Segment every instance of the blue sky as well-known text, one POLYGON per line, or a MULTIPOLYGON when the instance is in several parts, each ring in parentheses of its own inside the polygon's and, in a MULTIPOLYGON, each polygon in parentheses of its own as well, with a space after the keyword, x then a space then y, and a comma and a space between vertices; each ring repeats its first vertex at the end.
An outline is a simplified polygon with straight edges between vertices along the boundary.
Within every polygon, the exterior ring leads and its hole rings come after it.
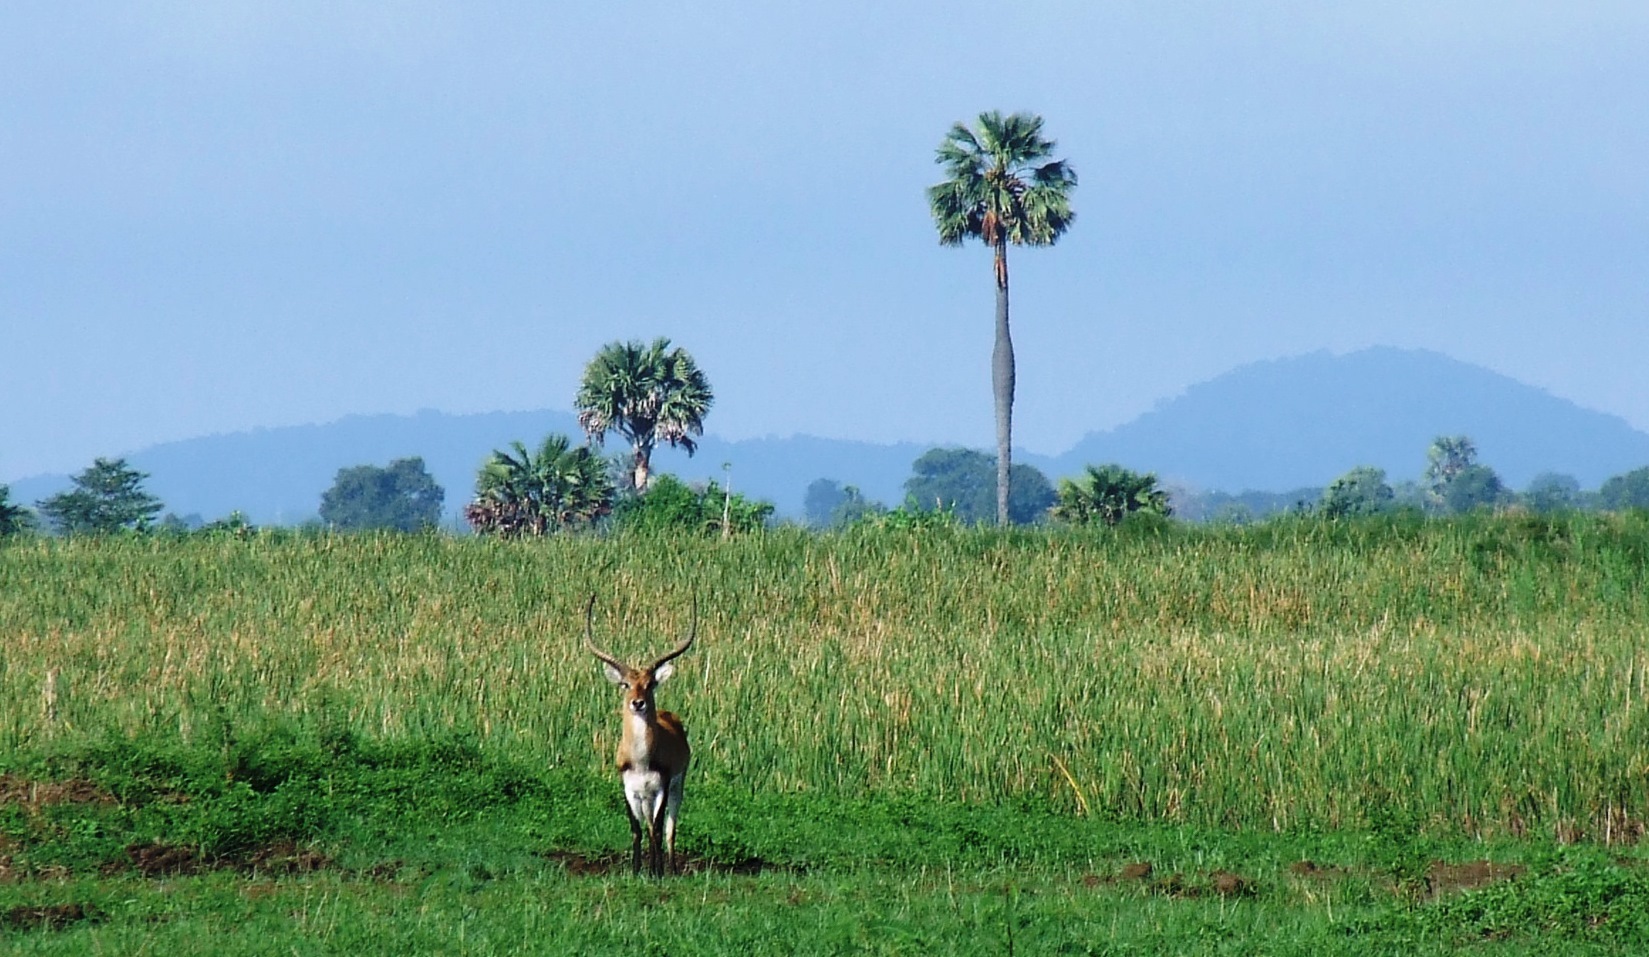
POLYGON ((990 109, 1037 111, 1080 177, 1075 228, 1058 246, 1011 255, 1019 380, 1016 443, 1047 454, 1130 419, 1192 384, 1256 359, 1381 344, 1432 349, 1488 367, 1649 430, 1649 55, 1649 6, 1640 2, 1148 3, 1062 2, 829 3, 142 2, 74 4, 13 0, 0 45, 0 482, 84 465, 161 441, 367 413, 568 408, 583 364, 604 341, 667 335, 696 354, 718 392, 708 430, 729 439, 787 434, 991 445, 989 254, 938 246, 922 191, 939 177, 932 153, 950 123, 990 109))

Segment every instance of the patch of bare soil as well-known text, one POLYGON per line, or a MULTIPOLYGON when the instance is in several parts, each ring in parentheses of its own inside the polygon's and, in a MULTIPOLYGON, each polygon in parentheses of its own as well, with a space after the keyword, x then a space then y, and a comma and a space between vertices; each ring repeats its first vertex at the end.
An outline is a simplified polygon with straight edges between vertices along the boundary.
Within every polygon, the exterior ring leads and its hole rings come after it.
POLYGON ((1118 874, 1118 880, 1133 881, 1150 880, 1154 872, 1154 866, 1149 862, 1135 862, 1124 866, 1118 874))
POLYGON ((1235 873, 1217 869, 1209 875, 1210 887, 1220 897, 1230 898, 1254 896, 1258 891, 1258 886, 1254 880, 1235 873))
POLYGON ((133 867, 142 877, 151 878, 192 875, 217 870, 231 870, 250 875, 271 876, 311 873, 331 866, 331 860, 316 850, 300 847, 288 840, 261 847, 244 854, 210 857, 201 856, 194 848, 160 842, 130 845, 126 848, 127 862, 110 862, 103 867, 103 874, 110 875, 133 867))
MULTIPOLYGON (((539 856, 564 867, 570 875, 577 877, 598 877, 629 874, 631 870, 629 858, 624 854, 589 855, 577 852, 556 850, 543 852, 539 856)), ((800 873, 800 868, 776 864, 753 856, 731 862, 716 861, 690 856, 678 856, 676 873, 682 875, 713 873, 741 876, 753 876, 768 872, 800 873)))
POLYGON ((1249 897, 1258 893, 1259 885, 1254 879, 1224 870, 1215 870, 1206 875, 1206 879, 1190 878, 1178 872, 1156 879, 1154 867, 1151 862, 1134 862, 1124 866, 1116 874, 1104 877, 1092 874, 1085 875, 1081 881, 1088 887, 1112 886, 1133 883, 1142 884, 1152 892, 1175 898, 1194 898, 1210 894, 1226 898, 1249 897))
POLYGON ((1130 882, 1145 881, 1150 879, 1154 871, 1153 865, 1149 862, 1136 862, 1125 865, 1117 874, 1103 876, 1091 873, 1085 874, 1082 879, 1083 885, 1090 888, 1130 882))
POLYGON ((1619 809, 1610 813, 1601 826, 1599 835, 1605 845, 1635 845, 1649 835, 1649 822, 1632 817, 1619 809))
POLYGON ((1302 860, 1290 865, 1289 872, 1293 876, 1310 880, 1326 882, 1338 881, 1348 876, 1350 872, 1346 869, 1341 867, 1320 865, 1310 860, 1302 860))
POLYGON ((101 920, 101 913, 93 904, 69 903, 36 907, 22 906, 14 907, 0 914, 0 929, 11 930, 58 930, 83 922, 101 920))
POLYGON ((84 779, 74 779, 58 782, 35 781, 8 773, 0 775, 0 804, 16 804, 36 812, 42 807, 51 805, 80 804, 110 806, 118 803, 118 799, 111 793, 84 779))
POLYGON ((1503 881, 1514 879, 1525 872, 1526 868, 1520 865, 1502 864, 1481 860, 1456 864, 1450 864, 1440 861, 1433 862, 1425 874, 1425 895, 1428 900, 1436 900, 1503 881))

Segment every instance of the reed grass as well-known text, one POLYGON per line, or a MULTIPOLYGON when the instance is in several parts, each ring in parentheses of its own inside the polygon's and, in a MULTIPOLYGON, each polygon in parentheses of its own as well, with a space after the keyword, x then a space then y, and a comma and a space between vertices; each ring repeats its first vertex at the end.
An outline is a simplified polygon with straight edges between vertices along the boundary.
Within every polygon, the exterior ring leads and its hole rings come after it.
POLYGON ((617 729, 616 698, 581 645, 585 602, 597 592, 597 641, 634 659, 663 652, 689 627, 691 596, 699 595, 699 641, 659 697, 688 722, 697 776, 737 787, 830 796, 909 791, 947 802, 1036 802, 1115 819, 1285 830, 1354 828, 1397 817, 1423 828, 1488 836, 1531 833, 1609 841, 1636 837, 1649 814, 1649 518, 1639 515, 1329 522, 1291 518, 1248 528, 1147 527, 1123 531, 857 530, 821 535, 786 528, 731 540, 573 536, 515 543, 436 536, 342 536, 265 532, 245 538, 19 540, 0 548, 0 760, 74 742, 156 734, 209 745, 212 735, 277 722, 336 726, 376 739, 462 733, 522 760, 605 775, 617 729))

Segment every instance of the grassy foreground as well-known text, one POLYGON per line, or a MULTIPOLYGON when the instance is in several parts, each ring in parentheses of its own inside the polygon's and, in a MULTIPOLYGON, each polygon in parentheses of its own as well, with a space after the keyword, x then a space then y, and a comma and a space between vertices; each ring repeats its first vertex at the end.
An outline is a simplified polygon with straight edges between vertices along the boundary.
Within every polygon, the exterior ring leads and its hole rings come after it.
POLYGON ((725 542, 569 538, 518 544, 444 538, 296 536, 14 542, 0 549, 0 878, 0 945, 35 952, 292 952, 797 952, 998 952, 1415 953, 1472 940, 1497 953, 1648 946, 1646 872, 1634 843, 1649 818, 1649 521, 1640 515, 1425 523, 1277 522, 1251 529, 1138 529, 1131 533, 775 533, 725 542), (583 603, 599 591, 597 637, 620 655, 656 653, 688 627, 689 595, 700 595, 699 643, 661 697, 688 720, 696 752, 682 834, 694 871, 659 885, 608 873, 627 832, 606 760, 616 733, 612 693, 580 646, 583 603))

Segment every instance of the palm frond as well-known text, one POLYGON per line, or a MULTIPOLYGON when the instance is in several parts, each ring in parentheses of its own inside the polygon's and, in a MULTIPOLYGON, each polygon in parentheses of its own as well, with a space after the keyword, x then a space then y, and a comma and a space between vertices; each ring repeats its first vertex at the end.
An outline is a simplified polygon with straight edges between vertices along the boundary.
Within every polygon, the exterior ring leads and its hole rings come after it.
POLYGON ((1042 136, 1043 118, 1029 112, 1004 115, 995 110, 981 113, 974 131, 959 122, 952 127, 936 151, 936 162, 945 168, 948 178, 926 190, 941 245, 957 245, 972 237, 994 246, 1001 239, 1017 245, 1052 245, 1075 219, 1070 207, 1070 194, 1076 184, 1075 173, 1064 160, 1046 161, 1057 144, 1042 136))

